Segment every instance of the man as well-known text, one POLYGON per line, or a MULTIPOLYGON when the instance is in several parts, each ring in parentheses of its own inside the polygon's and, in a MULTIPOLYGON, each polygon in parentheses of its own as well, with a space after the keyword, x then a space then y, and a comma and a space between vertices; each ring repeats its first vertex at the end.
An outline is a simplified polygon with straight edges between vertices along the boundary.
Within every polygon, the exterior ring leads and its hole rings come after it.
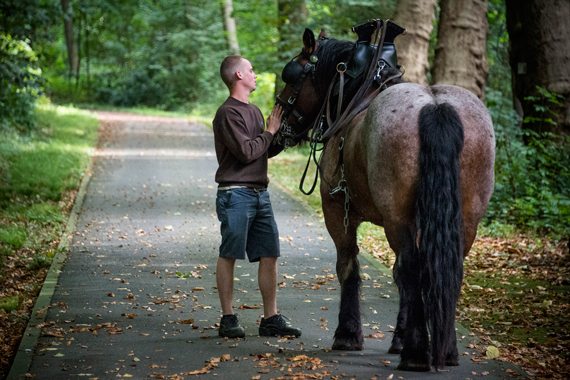
POLYGON ((229 56, 224 59, 220 68, 220 74, 230 93, 229 97, 218 109, 213 124, 216 153, 219 165, 215 178, 219 185, 216 203, 216 209, 221 225, 222 242, 220 248, 216 273, 218 291, 223 313, 218 334, 222 337, 235 338, 245 336, 245 331, 239 324, 232 305, 233 295, 234 267, 236 259, 245 259, 246 252, 250 262, 259 262, 258 281, 263 301, 264 315, 259 328, 259 336, 281 336, 288 335, 301 336, 301 330, 289 326, 277 311, 276 299, 277 281, 277 259, 280 255, 278 230, 274 217, 267 188, 268 183, 267 170, 268 153, 274 134, 278 131, 283 112, 280 106, 275 106, 267 120, 267 129, 264 128, 264 118, 259 108, 248 101, 249 94, 256 89, 256 76, 250 62, 241 56, 229 56))

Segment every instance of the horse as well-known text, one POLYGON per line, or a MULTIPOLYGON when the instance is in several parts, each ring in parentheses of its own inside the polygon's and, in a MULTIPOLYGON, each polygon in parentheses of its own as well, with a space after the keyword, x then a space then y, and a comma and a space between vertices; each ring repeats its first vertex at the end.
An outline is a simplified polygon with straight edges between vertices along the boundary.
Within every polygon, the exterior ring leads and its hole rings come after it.
MULTIPOLYGON (((422 85, 394 79, 363 109, 324 142, 318 168, 321 177, 320 188, 325 225, 335 245, 337 253, 336 271, 341 287, 340 310, 332 350, 363 350, 363 339, 359 299, 361 280, 358 257, 357 227, 365 221, 384 227, 389 246, 397 254, 392 273, 400 295, 398 318, 389 353, 400 354, 399 370, 430 371, 459 365, 456 335, 454 326, 456 309, 463 280, 463 262, 475 239, 478 225, 484 215, 494 187, 495 136, 490 115, 483 103, 471 92, 453 85, 422 85)), ((326 108, 325 99, 340 63, 347 60, 353 43, 328 38, 323 30, 316 40, 312 30, 305 29, 302 52, 291 61, 298 69, 284 68, 283 77, 286 84, 276 102, 284 105, 285 110, 280 131, 274 140, 296 143, 312 139, 307 126, 322 119, 325 136, 329 126, 321 112, 326 108)))

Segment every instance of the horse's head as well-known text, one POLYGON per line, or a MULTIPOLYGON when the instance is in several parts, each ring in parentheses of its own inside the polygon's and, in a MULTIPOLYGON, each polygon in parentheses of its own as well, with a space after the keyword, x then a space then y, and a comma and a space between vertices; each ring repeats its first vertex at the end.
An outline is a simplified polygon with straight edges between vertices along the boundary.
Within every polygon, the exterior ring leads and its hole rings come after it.
POLYGON ((281 128, 277 137, 278 143, 288 146, 294 145, 305 137, 316 118, 320 116, 319 112, 324 100, 321 84, 325 81, 327 74, 324 70, 323 61, 324 46, 339 41, 329 40, 324 30, 321 30, 317 40, 311 29, 306 29, 303 35, 303 42, 304 46, 300 54, 293 58, 284 68, 282 72, 282 78, 285 83, 285 87, 277 97, 276 102, 282 106, 284 111, 281 128))
MULTIPOLYGON (((368 41, 360 42, 340 41, 328 38, 323 29, 316 40, 311 29, 306 29, 303 35, 303 50, 285 66, 282 73, 282 78, 286 85, 283 90, 277 97, 276 102, 282 106, 284 113, 280 129, 274 141, 285 147, 292 146, 305 139, 320 139, 321 134, 325 132, 332 120, 335 121, 335 115, 329 116, 337 108, 337 104, 331 104, 331 99, 340 97, 343 103, 338 103, 341 110, 348 112, 356 108, 349 106, 354 102, 365 107, 364 97, 376 87, 379 91, 401 81, 396 59, 393 39, 404 30, 395 24, 387 22, 389 41, 375 54, 368 41), (338 82, 332 83, 336 73, 347 71, 347 66, 351 66, 351 71, 346 74, 354 78, 342 97, 342 90, 338 89, 338 82), (309 132, 314 125, 313 133, 309 137, 309 132), (321 120, 326 112, 327 120, 321 120), (356 70, 360 64, 363 70, 356 70), (374 65, 369 70, 366 65, 374 65), (376 76, 371 78, 376 68, 376 76), (322 128, 318 126, 323 121, 322 128)), ((376 27, 381 24, 381 20, 376 20, 376 27)), ((344 121, 340 118, 339 126, 344 121)))

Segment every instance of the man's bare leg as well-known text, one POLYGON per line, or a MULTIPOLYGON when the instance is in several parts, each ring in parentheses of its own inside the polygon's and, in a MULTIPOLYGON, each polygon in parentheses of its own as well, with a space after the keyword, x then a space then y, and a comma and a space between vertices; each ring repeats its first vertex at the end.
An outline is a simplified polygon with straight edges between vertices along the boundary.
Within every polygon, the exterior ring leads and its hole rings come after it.
POLYGON ((258 281, 263 301, 264 311, 264 318, 268 318, 277 314, 276 298, 277 282, 277 257, 262 257, 260 260, 258 272, 258 281))
POLYGON ((217 287, 222 308, 223 315, 233 314, 233 309, 232 304, 233 300, 234 280, 234 271, 235 259, 218 257, 218 260, 216 272, 217 287))

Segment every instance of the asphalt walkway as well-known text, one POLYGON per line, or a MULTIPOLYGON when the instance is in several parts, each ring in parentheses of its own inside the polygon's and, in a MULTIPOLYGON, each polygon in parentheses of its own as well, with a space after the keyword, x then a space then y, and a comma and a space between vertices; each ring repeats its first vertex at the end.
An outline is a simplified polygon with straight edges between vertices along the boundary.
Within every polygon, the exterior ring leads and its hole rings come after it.
POLYGON ((316 379, 345 378, 368 379, 421 379, 425 378, 462 379, 511 377, 506 369, 524 373, 509 363, 486 360, 479 364, 472 360, 473 344, 461 331, 461 365, 439 373, 414 373, 397 371, 399 356, 387 354, 395 324, 399 297, 390 274, 361 257, 363 275, 362 302, 365 348, 362 352, 330 351, 337 320, 340 292, 335 273, 335 250, 330 237, 320 221, 303 204, 275 186, 269 186, 281 238, 282 257, 279 261, 278 308, 304 334, 298 339, 259 338, 257 328, 262 312, 257 284, 257 265, 239 261, 236 270, 235 304, 242 325, 246 327, 246 338, 241 340, 220 340, 215 327, 221 313, 215 286, 215 266, 220 239, 215 207, 216 186, 214 175, 217 167, 212 133, 208 128, 182 120, 109 113, 99 113, 103 121, 92 175, 65 263, 61 268, 53 296, 39 312, 44 322, 38 323, 38 315, 32 316, 27 333, 28 346, 21 346, 11 378, 60 379, 114 379, 118 378, 155 379, 270 379, 281 378, 316 379))

